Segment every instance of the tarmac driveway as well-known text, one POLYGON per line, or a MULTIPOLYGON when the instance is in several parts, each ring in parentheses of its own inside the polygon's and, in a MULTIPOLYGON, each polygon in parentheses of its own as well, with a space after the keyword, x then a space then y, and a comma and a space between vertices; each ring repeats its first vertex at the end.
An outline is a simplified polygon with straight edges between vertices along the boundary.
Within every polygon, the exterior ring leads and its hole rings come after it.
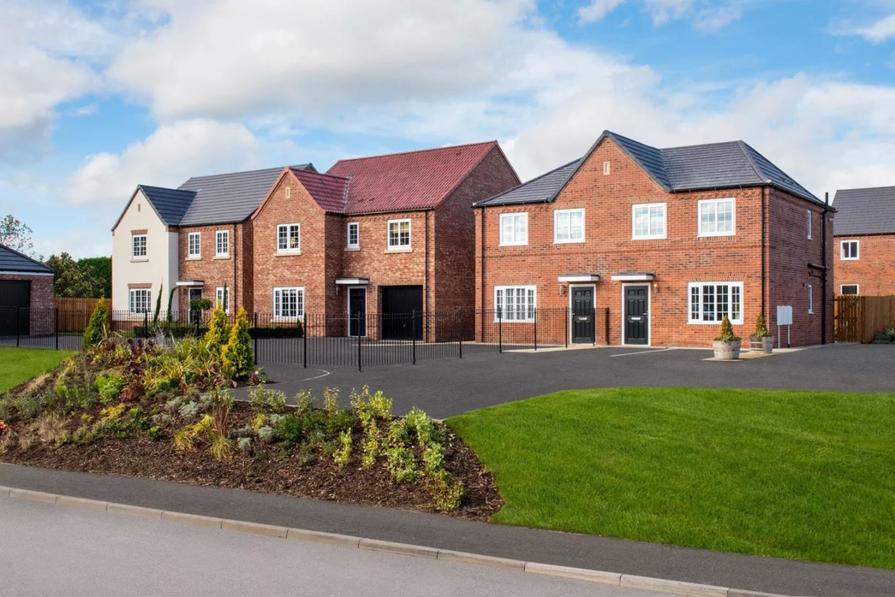
POLYGON ((830 345, 730 363, 706 361, 711 351, 680 349, 650 349, 602 348, 533 353, 507 352, 500 354, 487 347, 465 347, 463 358, 443 358, 421 361, 416 365, 374 366, 360 373, 352 368, 304 369, 299 366, 269 366, 270 387, 281 389, 290 396, 303 389, 311 389, 317 396, 325 387, 339 387, 346 399, 350 389, 367 385, 373 390, 382 390, 394 400, 395 412, 402 413, 414 406, 422 408, 434 417, 443 418, 477 408, 530 397, 564 389, 630 386, 772 388, 856 391, 895 391, 895 347, 882 345, 830 345))

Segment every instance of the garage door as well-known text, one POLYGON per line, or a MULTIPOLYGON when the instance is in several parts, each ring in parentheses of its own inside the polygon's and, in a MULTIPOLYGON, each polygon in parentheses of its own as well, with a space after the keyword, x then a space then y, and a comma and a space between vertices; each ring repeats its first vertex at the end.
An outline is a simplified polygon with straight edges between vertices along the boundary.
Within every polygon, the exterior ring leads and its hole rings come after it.
POLYGON ((380 315, 382 335, 382 339, 412 339, 415 331, 416 339, 422 339, 422 321, 423 297, 422 286, 386 286, 381 288, 381 304, 380 315), (414 322, 414 312, 416 317, 414 322))
POLYGON ((0 336, 9 336, 18 334, 27 335, 29 320, 27 309, 30 305, 30 281, 0 280, 0 336))

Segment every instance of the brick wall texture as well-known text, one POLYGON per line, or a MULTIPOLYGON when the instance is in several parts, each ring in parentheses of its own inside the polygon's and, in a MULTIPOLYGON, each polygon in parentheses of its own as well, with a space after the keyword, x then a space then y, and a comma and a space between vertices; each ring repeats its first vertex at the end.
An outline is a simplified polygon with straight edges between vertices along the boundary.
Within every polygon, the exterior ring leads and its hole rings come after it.
POLYGON ((19 274, 0 274, 0 280, 30 281, 30 324, 29 333, 35 335, 50 334, 54 332, 54 310, 55 306, 54 291, 54 277, 46 275, 29 275, 25 273, 19 274))
MULTIPOLYGON (((769 327, 774 329, 777 304, 793 305, 792 346, 814 344, 821 342, 823 292, 819 276, 821 270, 808 266, 822 264, 821 229, 824 208, 768 187, 698 192, 668 193, 658 185, 610 139, 600 145, 552 203, 476 208, 476 306, 481 309, 494 309, 494 286, 536 285, 538 308, 562 310, 569 306, 568 285, 558 282, 559 275, 571 273, 598 273, 601 280, 594 285, 597 309, 608 308, 608 336, 597 340, 617 344, 622 341, 622 282, 611 281, 611 275, 624 272, 650 272, 657 276, 650 284, 650 336, 652 345, 708 346, 719 331, 718 324, 688 323, 688 284, 692 282, 741 282, 743 286, 743 325, 735 325, 735 332, 746 339, 763 309, 769 327), (697 203, 700 199, 736 198, 735 236, 698 237, 697 203), (666 239, 632 240, 632 205, 644 203, 666 203, 666 239), (585 243, 554 244, 554 209, 585 208, 585 243), (499 214, 512 212, 528 212, 528 244, 523 246, 499 246, 499 214), (808 284, 814 289, 814 313, 808 313, 808 284), (808 239, 807 210, 812 212, 813 233, 808 239), (611 162, 609 175, 603 174, 603 162, 611 162)), ((564 325, 554 325, 539 334, 542 341, 563 342, 564 325)), ((827 292, 827 340, 831 340, 832 324, 831 294, 827 292)), ((532 324, 503 324, 504 329, 523 328, 532 324)), ((827 256, 831 263, 832 239, 828 239, 827 256)), ((480 340, 484 323, 478 322, 480 340)))
POLYGON ((857 236, 836 236, 834 250, 835 267, 834 272, 835 284, 834 288, 837 295, 844 284, 859 284, 859 295, 878 296, 895 295, 895 235, 861 235, 857 236), (848 240, 859 240, 859 258, 855 260, 842 260, 841 255, 841 242, 848 240))

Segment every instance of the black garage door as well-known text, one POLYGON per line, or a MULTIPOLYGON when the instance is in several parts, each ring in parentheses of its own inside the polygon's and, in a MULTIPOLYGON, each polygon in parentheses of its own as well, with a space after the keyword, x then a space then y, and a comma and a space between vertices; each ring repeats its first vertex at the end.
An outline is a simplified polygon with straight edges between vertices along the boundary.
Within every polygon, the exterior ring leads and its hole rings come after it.
POLYGON ((9 336, 18 334, 27 335, 29 331, 29 322, 28 309, 30 305, 30 294, 31 290, 30 281, 0 280, 0 336, 9 336))
POLYGON ((381 288, 381 307, 380 312, 382 339, 412 339, 415 335, 417 339, 422 339, 422 317, 423 299, 422 286, 386 286, 381 288))

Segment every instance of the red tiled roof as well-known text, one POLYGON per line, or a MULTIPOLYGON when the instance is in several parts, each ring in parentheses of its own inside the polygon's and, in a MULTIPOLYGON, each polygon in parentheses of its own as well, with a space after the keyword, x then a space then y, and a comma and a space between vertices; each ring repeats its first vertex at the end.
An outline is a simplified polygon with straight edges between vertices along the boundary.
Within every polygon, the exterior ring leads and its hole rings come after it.
POLYGON ((328 212, 341 213, 345 211, 347 194, 348 179, 342 177, 319 173, 297 168, 289 168, 322 209, 328 212))
POLYGON ((434 208, 453 192, 456 188, 491 149, 497 147, 495 141, 353 159, 340 160, 327 171, 326 175, 348 178, 347 200, 343 204, 344 213, 364 213, 401 211, 434 208))

